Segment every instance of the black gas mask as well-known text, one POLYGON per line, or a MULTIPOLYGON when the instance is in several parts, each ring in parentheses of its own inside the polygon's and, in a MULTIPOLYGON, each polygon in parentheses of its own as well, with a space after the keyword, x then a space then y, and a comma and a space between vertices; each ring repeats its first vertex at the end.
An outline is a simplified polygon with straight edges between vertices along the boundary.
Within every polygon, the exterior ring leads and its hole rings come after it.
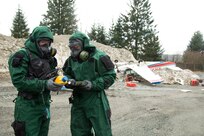
POLYGON ((73 58, 77 58, 82 50, 83 45, 81 41, 82 40, 74 39, 72 40, 70 40, 69 43, 69 47, 71 51, 71 55, 73 58))
POLYGON ((49 39, 45 38, 38 40, 38 47, 42 55, 42 57, 47 59, 51 57, 54 57, 56 54, 57 50, 56 49, 51 47, 51 42, 53 42, 49 39))
POLYGON ((71 57, 73 57, 75 59, 85 61, 89 58, 89 52, 84 50, 83 48, 83 44, 81 40, 77 39, 72 39, 70 40, 69 41, 69 47, 71 51, 71 57))

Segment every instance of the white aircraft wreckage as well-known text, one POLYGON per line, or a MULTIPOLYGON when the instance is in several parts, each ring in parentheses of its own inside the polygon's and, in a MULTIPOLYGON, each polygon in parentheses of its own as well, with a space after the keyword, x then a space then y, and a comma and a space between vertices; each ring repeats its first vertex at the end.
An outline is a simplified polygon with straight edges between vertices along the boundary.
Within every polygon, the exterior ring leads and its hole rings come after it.
POLYGON ((123 74, 123 77, 125 82, 132 81, 136 81, 143 82, 141 81, 147 82, 154 85, 163 83, 166 84, 172 84, 189 85, 191 81, 192 80, 196 79, 197 81, 199 78, 199 76, 195 74, 191 71, 187 69, 188 70, 184 70, 178 67, 175 66, 177 65, 173 62, 160 62, 162 61, 154 62, 142 62, 138 63, 130 62, 119 62, 115 61, 115 69, 117 73, 119 73, 123 74))

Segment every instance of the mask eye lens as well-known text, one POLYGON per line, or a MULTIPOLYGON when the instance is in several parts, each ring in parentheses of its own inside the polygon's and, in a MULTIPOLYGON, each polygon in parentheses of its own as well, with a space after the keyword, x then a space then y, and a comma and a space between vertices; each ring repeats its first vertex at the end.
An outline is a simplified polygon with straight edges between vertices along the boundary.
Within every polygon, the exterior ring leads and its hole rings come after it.
POLYGON ((82 42, 78 40, 70 40, 69 43, 69 45, 68 45, 70 49, 77 49, 75 50, 81 49, 82 45, 82 42))
POLYGON ((38 42, 39 46, 43 47, 51 44, 51 41, 49 40, 41 40, 38 42))
POLYGON ((81 49, 81 46, 77 45, 68 46, 71 48, 69 49, 77 50, 81 49))

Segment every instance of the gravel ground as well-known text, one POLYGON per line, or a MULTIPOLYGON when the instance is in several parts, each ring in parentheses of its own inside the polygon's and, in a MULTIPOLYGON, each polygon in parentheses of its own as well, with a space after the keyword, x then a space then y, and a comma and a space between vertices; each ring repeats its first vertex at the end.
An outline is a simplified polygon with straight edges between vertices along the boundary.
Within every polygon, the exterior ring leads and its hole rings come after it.
MULTIPOLYGON (((134 88, 130 88, 125 86, 123 82, 118 81, 108 90, 106 91, 109 99, 112 110, 112 130, 114 136, 203 136, 204 134, 204 91, 203 87, 199 86, 196 87, 192 86, 170 85, 164 85, 150 86, 139 84, 134 88)), ((69 122, 70 124, 70 111, 71 105, 68 104, 68 97, 72 94, 69 92, 61 92, 57 95, 56 93, 52 93, 51 118, 49 136, 71 136, 69 122)), ((16 94, 15 88, 12 86, 10 81, 1 81, 3 82, 0 88, 0 136, 14 136, 13 131, 10 125, 13 120, 13 115, 14 103, 11 101, 15 98, 16 94)))

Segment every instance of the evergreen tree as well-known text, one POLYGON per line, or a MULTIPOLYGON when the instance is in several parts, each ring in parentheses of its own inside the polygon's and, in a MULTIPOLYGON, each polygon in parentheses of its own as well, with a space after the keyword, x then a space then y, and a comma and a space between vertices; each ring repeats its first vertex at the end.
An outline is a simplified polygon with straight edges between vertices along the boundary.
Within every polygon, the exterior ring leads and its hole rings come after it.
POLYGON ((104 26, 100 25, 98 27, 97 42, 107 45, 108 43, 107 38, 107 34, 104 26))
POLYGON ((156 36, 156 35, 152 30, 151 33, 150 33, 144 37, 144 41, 142 49, 141 48, 142 54, 140 55, 140 59, 147 61, 157 61, 162 59, 162 55, 164 51, 163 48, 162 50, 160 45, 158 36, 156 36))
POLYGON ((88 34, 88 35, 90 39, 91 40, 96 41, 97 39, 97 29, 95 23, 93 26, 92 24, 91 30, 88 34))
POLYGON ((70 34, 77 30, 77 23, 76 16, 74 13, 75 9, 74 8, 75 0, 48 0, 48 10, 46 16, 44 13, 44 18, 42 22, 40 22, 40 25, 45 25, 49 27, 54 34, 59 34, 57 35, 66 34, 70 34))
POLYGON ((27 28, 27 24, 23 13, 21 9, 20 8, 19 6, 18 9, 14 18, 13 23, 12 29, 10 30, 11 32, 11 36, 15 37, 16 38, 27 38, 29 34, 29 28, 27 28))
POLYGON ((89 35, 87 36, 89 36, 91 40, 94 40, 100 43, 107 45, 108 44, 107 35, 106 30, 105 32, 105 27, 101 25, 97 25, 96 27, 95 23, 91 28, 91 32, 87 34, 89 35))
MULTIPOLYGON (((157 45, 159 43, 158 40, 153 40, 152 42, 156 42, 157 43, 152 43, 153 45, 148 44, 146 43, 148 39, 150 36, 154 36, 155 32, 155 27, 157 27, 153 25, 154 20, 152 18, 150 9, 151 7, 151 3, 150 5, 149 0, 133 0, 133 1, 130 6, 130 10, 127 15, 122 14, 122 20, 123 30, 125 42, 126 46, 127 44, 127 49, 131 51, 136 59, 140 59, 141 55, 143 58, 145 53, 146 54, 144 51, 145 48, 147 48, 147 45, 150 46, 149 48, 154 45, 157 45), (146 47, 144 48, 144 45, 146 44, 146 47)), ((160 52, 151 53, 154 54, 160 54, 162 50, 158 50, 160 52)), ((156 39, 157 36, 155 35, 155 39, 156 39)), ((156 47, 158 48, 160 48, 160 46, 156 47)), ((157 50, 152 50, 152 51, 156 51, 157 50)), ((153 39, 154 39, 154 37, 152 37, 153 39)), ((155 48, 155 47, 151 47, 153 48, 155 48)))
POLYGON ((192 37, 190 42, 187 48, 187 51, 200 51, 204 49, 204 45, 203 36, 201 32, 200 31, 196 31, 192 37))
POLYGON ((184 51, 183 56, 183 61, 184 63, 197 64, 195 63, 199 64, 198 63, 202 64, 204 63, 199 61, 203 59, 199 58, 201 56, 202 56, 204 48, 204 44, 203 37, 202 33, 200 31, 196 31, 193 35, 188 46, 187 45, 187 49, 184 51))
POLYGON ((109 30, 109 41, 108 43, 112 46, 118 48, 128 48, 124 45, 126 45, 125 42, 123 30, 123 26, 121 17, 119 17, 116 24, 112 23, 112 25, 110 29, 109 30))

